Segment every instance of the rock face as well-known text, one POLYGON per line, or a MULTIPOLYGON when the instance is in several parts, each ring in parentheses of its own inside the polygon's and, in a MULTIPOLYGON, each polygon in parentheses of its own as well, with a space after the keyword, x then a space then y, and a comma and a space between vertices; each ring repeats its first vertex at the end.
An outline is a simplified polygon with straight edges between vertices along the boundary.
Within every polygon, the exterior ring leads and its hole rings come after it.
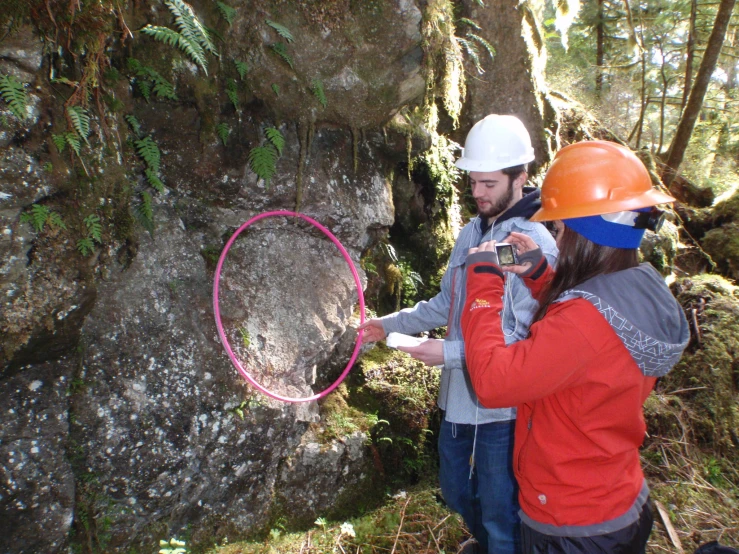
MULTIPOLYGON (((406 157, 404 137, 387 137, 382 127, 403 107, 424 95, 420 30, 423 1, 315 2, 277 0, 267 8, 260 2, 233 0, 236 15, 229 26, 219 18, 213 2, 192 2, 194 12, 223 36, 218 64, 212 57, 208 76, 177 50, 139 34, 123 48, 116 39, 109 43, 112 67, 100 84, 107 107, 104 118, 91 107, 93 132, 79 156, 57 150, 53 138, 67 132, 64 108, 46 76, 74 76, 74 61, 45 58, 40 34, 30 25, 1 41, 0 71, 26 83, 29 117, 19 122, 0 101, 5 124, 0 135, 0 385, 5 401, 0 420, 0 552, 65 552, 71 540, 92 552, 153 551, 158 540, 190 528, 193 543, 253 532, 269 525, 275 500, 298 497, 305 501, 280 504, 307 521, 330 510, 338 491, 350 491, 372 471, 363 433, 324 445, 306 432, 320 416, 315 404, 285 404, 258 394, 240 377, 221 347, 214 321, 212 291, 215 263, 228 237, 248 218, 267 210, 299 210, 328 227, 345 246, 358 269, 360 256, 394 220, 392 183, 406 157), (137 75, 125 71, 128 56, 150 65, 174 85, 179 100, 142 99, 137 75), (251 171, 248 160, 253 147, 265 143, 265 129, 276 128, 285 140, 269 185, 251 171), (156 193, 143 178, 144 165, 134 141, 149 135, 160 148, 163 191, 156 193), (98 216, 102 227, 90 253, 80 247, 80 239, 92 237, 89 216, 98 216), (136 224, 150 194, 154 220, 148 231, 136 224), (228 82, 240 83, 238 103, 226 93, 228 82), (248 79, 239 80, 234 61, 249 65, 248 79), (132 134, 123 115, 134 116, 142 131, 132 134), (213 129, 222 122, 231 130, 225 141, 213 129), (289 42, 266 19, 291 31, 289 42), (32 214, 47 214, 31 225, 32 214)), ((233 246, 223 272, 221 303, 228 338, 249 370, 267 385, 286 383, 283 393, 304 397, 331 382, 349 358, 354 344, 357 297, 355 281, 335 246, 312 227, 281 217, 256 223, 233 246)), ((149 23, 176 27, 165 5, 120 14, 133 29, 149 23)))

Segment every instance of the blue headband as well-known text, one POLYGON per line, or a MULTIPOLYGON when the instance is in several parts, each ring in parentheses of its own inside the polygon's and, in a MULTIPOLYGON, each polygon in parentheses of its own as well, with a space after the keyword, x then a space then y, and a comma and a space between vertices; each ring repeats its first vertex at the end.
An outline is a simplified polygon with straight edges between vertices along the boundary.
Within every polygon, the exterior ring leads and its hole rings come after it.
MULTIPOLYGON (((563 219, 565 225, 594 243, 605 246, 628 249, 634 249, 639 247, 645 232, 645 228, 636 228, 629 224, 610 221, 602 215, 595 215, 586 217, 563 219)), ((649 212, 652 208, 648 207, 635 210, 635 212, 649 212)))

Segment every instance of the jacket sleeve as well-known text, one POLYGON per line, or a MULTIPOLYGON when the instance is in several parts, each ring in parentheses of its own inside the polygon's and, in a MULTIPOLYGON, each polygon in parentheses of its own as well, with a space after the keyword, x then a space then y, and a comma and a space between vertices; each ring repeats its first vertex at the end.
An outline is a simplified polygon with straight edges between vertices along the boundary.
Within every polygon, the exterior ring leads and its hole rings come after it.
POLYGON ((469 257, 468 262, 467 296, 461 322, 465 345, 467 367, 475 391, 482 405, 489 408, 513 406, 537 400, 578 382, 583 376, 586 365, 596 354, 594 348, 583 333, 580 325, 576 324, 568 313, 577 308, 578 299, 549 310, 546 317, 532 326, 530 338, 506 346, 501 324, 502 297, 504 290, 504 275, 496 264, 469 257))

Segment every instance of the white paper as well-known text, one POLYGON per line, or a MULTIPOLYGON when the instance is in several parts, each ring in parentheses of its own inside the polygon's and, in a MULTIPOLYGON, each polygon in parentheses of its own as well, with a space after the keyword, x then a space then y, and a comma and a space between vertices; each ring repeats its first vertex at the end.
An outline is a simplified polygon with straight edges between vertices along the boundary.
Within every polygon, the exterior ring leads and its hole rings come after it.
POLYGON ((429 339, 425 338, 421 338, 394 332, 387 334, 386 341, 387 346, 391 348, 406 347, 415 347, 429 339))

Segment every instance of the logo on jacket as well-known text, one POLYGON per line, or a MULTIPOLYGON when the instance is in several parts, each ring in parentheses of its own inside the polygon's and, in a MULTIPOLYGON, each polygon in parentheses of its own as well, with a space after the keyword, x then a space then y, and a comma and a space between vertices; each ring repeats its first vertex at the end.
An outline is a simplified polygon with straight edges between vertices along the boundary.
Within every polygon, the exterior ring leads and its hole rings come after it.
POLYGON ((491 308, 490 304, 487 300, 478 298, 474 300, 470 306, 470 311, 477 309, 486 308, 491 308))

